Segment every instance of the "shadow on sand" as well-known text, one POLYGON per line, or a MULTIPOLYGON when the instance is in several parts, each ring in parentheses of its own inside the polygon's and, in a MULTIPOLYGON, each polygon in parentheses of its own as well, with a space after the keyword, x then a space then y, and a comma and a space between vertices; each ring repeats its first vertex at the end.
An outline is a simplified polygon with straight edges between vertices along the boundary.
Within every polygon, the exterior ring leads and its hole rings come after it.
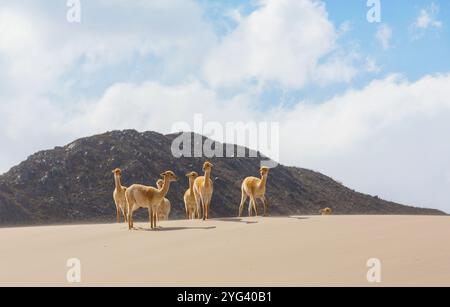
POLYGON ((241 218, 218 218, 214 220, 225 222, 238 222, 248 224, 255 224, 259 222, 255 221, 246 221, 241 218))
POLYGON ((301 220, 306 220, 311 219, 309 217, 305 217, 293 216, 289 216, 289 218, 291 218, 301 220))
POLYGON ((138 227, 134 227, 133 230, 140 231, 153 231, 157 232, 166 231, 188 230, 207 230, 214 229, 217 227, 215 226, 210 226, 206 227, 159 227, 154 229, 148 228, 138 227))

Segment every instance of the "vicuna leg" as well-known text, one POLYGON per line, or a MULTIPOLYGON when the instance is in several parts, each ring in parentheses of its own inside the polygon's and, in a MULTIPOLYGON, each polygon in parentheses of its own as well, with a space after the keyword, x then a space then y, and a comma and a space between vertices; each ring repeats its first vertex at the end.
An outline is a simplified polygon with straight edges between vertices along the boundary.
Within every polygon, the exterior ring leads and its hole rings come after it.
POLYGON ((152 230, 154 228, 155 220, 155 214, 153 210, 153 208, 150 209, 151 222, 151 226, 152 230))
POLYGON ((206 220, 206 204, 203 198, 204 197, 201 197, 202 211, 202 216, 203 220, 206 220))
POLYGON ((119 223, 120 223, 120 210, 118 206, 116 206, 116 222, 119 223))
POLYGON ((157 220, 157 214, 156 210, 154 210, 153 215, 154 216, 153 219, 154 223, 153 224, 153 228, 156 228, 157 220))
POLYGON ((261 198, 263 202, 264 206, 264 215, 265 217, 269 216, 269 204, 267 198, 264 196, 261 197, 261 198))
POLYGON ((130 231, 133 227, 133 212, 132 208, 129 208, 128 213, 128 223, 129 229, 130 231))
POLYGON ((154 228, 152 227, 153 223, 152 216, 152 211, 151 207, 148 208, 149 220, 150 224, 150 228, 154 228))
POLYGON ((201 217, 200 206, 197 206, 195 210, 195 214, 194 218, 196 219, 200 219, 201 217))
POLYGON ((121 209, 121 212, 124 218, 124 220, 126 223, 128 219, 127 218, 127 214, 126 205, 125 207, 121 209))
POLYGON ((254 198, 253 204, 254 208, 253 206, 255 212, 255 216, 258 216, 258 204, 256 198, 254 198))
POLYGON ((132 216, 133 210, 133 204, 131 199, 126 195, 126 204, 128 219, 128 226, 129 230, 131 230, 133 226, 133 220, 132 216))
POLYGON ((239 212, 239 217, 243 217, 242 216, 244 205, 247 199, 247 195, 246 195, 245 191, 242 191, 241 202, 240 201, 239 212))
POLYGON ((206 219, 209 219, 209 212, 210 202, 212 201, 208 200, 207 200, 205 204, 206 212, 206 219))
POLYGON ((201 217, 201 205, 202 207, 200 196, 195 196, 196 206, 195 213, 196 211, 196 218, 200 219, 201 217))
POLYGON ((249 216, 252 216, 252 208, 255 212, 256 217, 258 215, 256 205, 256 201, 253 195, 250 196, 249 210, 248 208, 249 214, 249 216))

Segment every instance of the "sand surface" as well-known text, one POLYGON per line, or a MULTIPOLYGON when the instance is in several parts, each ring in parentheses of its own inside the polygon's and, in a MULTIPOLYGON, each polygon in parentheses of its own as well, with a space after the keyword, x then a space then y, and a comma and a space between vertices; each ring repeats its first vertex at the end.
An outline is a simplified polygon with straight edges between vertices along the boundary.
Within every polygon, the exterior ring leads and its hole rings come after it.
POLYGON ((0 229, 0 285, 6 286, 23 285, 53 285, 70 286, 66 278, 67 270, 66 263, 69 258, 79 258, 81 265, 81 285, 102 286, 107 285, 190 286, 352 286, 450 286, 450 217, 398 216, 338 216, 322 217, 307 217, 219 219, 207 221, 172 221, 160 223, 161 229, 149 232, 147 223, 137 223, 138 230, 128 231, 125 224, 37 227, 0 229), (381 262, 381 283, 375 284, 367 282, 367 261, 371 258, 378 258, 381 262))

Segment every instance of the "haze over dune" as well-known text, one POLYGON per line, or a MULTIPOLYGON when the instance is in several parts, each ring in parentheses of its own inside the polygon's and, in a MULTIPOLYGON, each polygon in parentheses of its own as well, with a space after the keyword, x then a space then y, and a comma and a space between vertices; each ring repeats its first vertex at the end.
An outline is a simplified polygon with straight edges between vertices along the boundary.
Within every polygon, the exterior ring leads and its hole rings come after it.
POLYGON ((68 259, 77 258, 81 264, 81 285, 211 286, 301 286, 310 285, 333 286, 450 286, 450 245, 443 242, 450 242, 450 228, 449 217, 410 216, 329 216, 325 217, 294 216, 281 218, 244 218, 216 219, 203 222, 197 220, 160 222, 160 230, 148 231, 149 223, 138 223, 136 231, 128 231, 126 224, 54 226, 0 229, 0 242, 2 258, 0 265, 0 285, 70 285, 66 279, 68 259), (381 264, 381 283, 368 283, 366 275, 369 270, 367 260, 377 258, 381 264), (188 264, 187 259, 195 260, 188 264), (200 257, 203 263, 200 267, 200 257))
MULTIPOLYGON (((172 185, 167 198, 172 202, 171 219, 185 217, 183 198, 184 192, 188 187, 188 179, 183 175, 192 171, 200 172, 205 158, 175 158, 171 151, 172 140, 178 135, 164 135, 154 132, 138 132, 134 130, 115 131, 80 139, 65 146, 38 152, 0 177, 0 225, 29 225, 58 223, 110 222, 115 220, 116 210, 112 196, 114 188, 114 178, 111 171, 118 167, 122 169, 122 185, 127 186, 136 183, 154 186, 162 171, 173 170, 181 179, 172 185)), ((440 215, 444 213, 437 210, 410 207, 383 200, 376 196, 365 195, 348 188, 326 176, 310 170, 280 165, 270 171, 266 192, 269 203, 269 211, 272 216, 299 214, 318 214, 319 209, 330 207, 335 214, 409 214, 440 215)), ((241 193, 240 189, 242 180, 248 176, 259 176, 261 156, 256 157, 212 158, 214 167, 211 175, 215 182, 215 188, 211 206, 211 217, 228 217, 237 216, 241 193)), ((147 211, 138 211, 136 217, 147 220, 147 211)))

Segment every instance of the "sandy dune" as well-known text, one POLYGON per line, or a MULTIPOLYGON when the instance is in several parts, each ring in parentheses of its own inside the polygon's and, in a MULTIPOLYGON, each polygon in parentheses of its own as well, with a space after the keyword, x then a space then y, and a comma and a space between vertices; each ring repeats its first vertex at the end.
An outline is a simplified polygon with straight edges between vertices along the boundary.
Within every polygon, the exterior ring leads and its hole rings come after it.
POLYGON ((360 286, 383 285, 441 285, 450 286, 450 217, 382 216, 340 216, 320 217, 307 217, 223 219, 206 221, 179 221, 161 222, 161 230, 147 231, 148 225, 141 222, 137 231, 127 231, 125 224, 39 227, 0 229, 0 285, 71 285, 66 280, 66 261, 70 258, 78 258, 81 262, 82 285, 129 285, 208 286, 266 286, 353 285, 360 286), (368 284, 366 277, 368 269, 366 263, 369 258, 378 258, 381 262, 381 284, 368 284))

